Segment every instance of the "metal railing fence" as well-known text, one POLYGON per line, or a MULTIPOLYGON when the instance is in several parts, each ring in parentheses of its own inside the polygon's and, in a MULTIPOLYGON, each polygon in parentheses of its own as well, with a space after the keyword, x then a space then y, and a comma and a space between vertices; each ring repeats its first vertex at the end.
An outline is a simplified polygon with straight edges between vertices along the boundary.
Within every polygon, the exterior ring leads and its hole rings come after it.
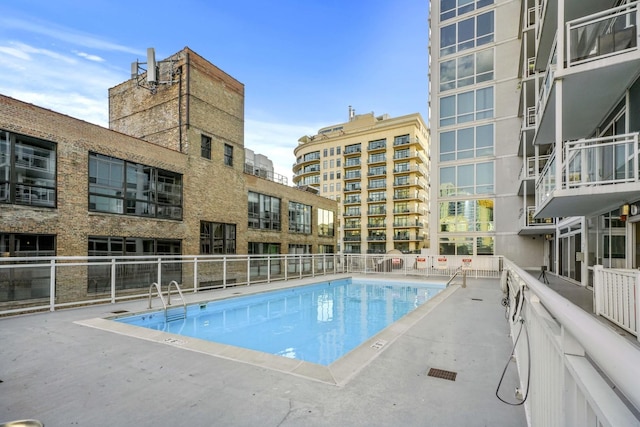
POLYGON ((123 300, 147 297, 149 284, 157 282, 163 290, 168 283, 175 280, 185 292, 195 292, 233 286, 248 286, 256 284, 343 273, 433 276, 449 276, 459 267, 464 267, 469 277, 497 277, 501 268, 501 258, 492 256, 431 256, 416 254, 276 254, 262 255, 139 256, 59 257, 0 257, 0 315, 22 312, 49 310, 72 306, 101 303, 113 303, 123 300))

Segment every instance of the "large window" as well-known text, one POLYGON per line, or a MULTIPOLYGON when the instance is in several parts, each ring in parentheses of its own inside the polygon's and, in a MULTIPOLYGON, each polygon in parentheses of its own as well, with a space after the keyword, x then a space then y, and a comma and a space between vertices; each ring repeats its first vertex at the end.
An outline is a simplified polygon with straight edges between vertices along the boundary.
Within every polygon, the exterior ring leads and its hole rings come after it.
POLYGON ((252 192, 248 192, 248 224, 249 228, 269 230, 281 230, 281 217, 280 210, 281 200, 278 198, 262 194, 252 192))
POLYGON ((493 4, 495 0, 440 0, 440 21, 444 21, 464 14, 483 7, 493 4))
POLYGON ((440 167, 440 197, 467 195, 482 194, 489 194, 494 192, 494 161, 444 167, 440 167))
POLYGON ((329 210, 322 209, 318 208, 318 236, 335 236, 334 225, 334 212, 329 210))
POLYGON ((440 33, 440 57, 447 55, 474 48, 494 41, 494 12, 490 11, 483 14, 471 17, 441 28, 440 33))
MULTIPOLYGON (((49 267, 38 267, 24 268, 8 268, 0 271, 0 302, 7 302, 50 297, 50 276, 51 272, 49 267)), ((32 257, 55 256, 55 235, 0 233, 0 253, 13 257, 32 257)))
POLYGON ((311 206, 296 202, 289 202, 289 232, 309 234, 311 233, 311 214, 312 208, 311 206))
POLYGON ((459 129, 454 131, 442 132, 440 135, 440 162, 473 158, 493 155, 494 151, 494 124, 459 129))
POLYGON ((479 237, 458 236, 454 237, 443 237, 439 239, 439 255, 494 255, 494 237, 488 236, 479 237))
POLYGON ((494 231, 494 203, 492 199, 483 199, 479 200, 462 200, 442 202, 439 203, 439 224, 441 233, 487 232, 494 231))
POLYGON ((56 143, 14 134, 0 130, 0 203, 9 203, 47 207, 56 207, 56 143))
POLYGON ((494 79, 494 49, 489 49, 456 58, 446 61, 440 62, 440 91, 444 91, 476 84, 494 79))
MULTIPOLYGON (((165 239, 142 238, 115 236, 88 236, 88 253, 89 257, 107 256, 181 255, 181 240, 165 239)), ((135 263, 122 266, 116 269, 115 281, 117 290, 139 288, 147 289, 153 282, 158 282, 157 265, 152 263, 135 263)), ((111 266, 103 260, 95 260, 99 265, 89 265, 88 270, 87 291, 92 292, 109 292, 111 288, 111 266)), ((162 276, 161 283, 168 283, 174 279, 181 284, 181 262, 163 262, 161 272, 162 276)))
POLYGON ((91 153, 89 160, 89 210, 93 211, 129 215, 174 219, 182 219, 182 175, 180 174, 95 153, 91 153))
POLYGON ((200 240, 201 254, 236 254, 236 225, 223 223, 200 221, 200 240))
POLYGON ((483 119, 492 118, 494 113, 494 95, 493 86, 470 91, 440 98, 440 118, 439 122, 441 127, 469 122, 483 119))

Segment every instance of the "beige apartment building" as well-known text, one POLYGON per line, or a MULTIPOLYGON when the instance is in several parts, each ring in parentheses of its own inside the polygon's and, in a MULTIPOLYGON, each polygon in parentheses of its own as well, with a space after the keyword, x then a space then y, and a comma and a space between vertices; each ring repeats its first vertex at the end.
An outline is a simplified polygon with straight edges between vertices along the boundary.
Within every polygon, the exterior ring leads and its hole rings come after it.
POLYGON ((392 118, 385 114, 377 116, 372 113, 358 114, 349 106, 349 121, 320 129, 316 135, 301 137, 294 151, 296 162, 293 166, 294 182, 298 187, 314 189, 321 195, 339 202, 339 250, 343 253, 386 253, 393 250, 405 253, 419 253, 428 243, 429 187, 429 132, 422 118, 418 113, 392 118))
MULTIPOLYGON (((337 245, 337 202, 280 182, 268 168, 268 159, 244 150, 244 85, 186 47, 168 59, 157 62, 157 78, 149 82, 144 71, 109 90, 109 129, 11 98, 0 95, 0 254, 5 257, 75 256, 200 255, 334 253, 337 245)), ((0 306, 7 308, 37 303, 49 296, 48 280, 12 276, 5 270, 0 276, 0 306)), ((95 298, 109 289, 109 276, 96 268, 89 268, 72 278, 56 276, 58 302, 95 298)), ((148 289, 151 282, 118 277, 118 290, 148 289)), ((182 284, 179 269, 173 277, 182 284)))

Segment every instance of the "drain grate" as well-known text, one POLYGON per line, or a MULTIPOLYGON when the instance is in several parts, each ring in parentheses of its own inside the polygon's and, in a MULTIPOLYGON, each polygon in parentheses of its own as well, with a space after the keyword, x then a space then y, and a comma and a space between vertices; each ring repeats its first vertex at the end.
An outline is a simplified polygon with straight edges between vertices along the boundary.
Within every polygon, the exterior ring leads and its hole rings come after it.
POLYGON ((428 371, 428 376, 444 379, 452 381, 455 381, 457 374, 456 372, 432 368, 428 371))
POLYGON ((110 313, 115 314, 122 314, 130 312, 127 310, 115 310, 117 311, 113 311, 110 313))
POLYGON ((471 298, 471 300, 476 301, 483 301, 483 299, 479 298, 471 298))

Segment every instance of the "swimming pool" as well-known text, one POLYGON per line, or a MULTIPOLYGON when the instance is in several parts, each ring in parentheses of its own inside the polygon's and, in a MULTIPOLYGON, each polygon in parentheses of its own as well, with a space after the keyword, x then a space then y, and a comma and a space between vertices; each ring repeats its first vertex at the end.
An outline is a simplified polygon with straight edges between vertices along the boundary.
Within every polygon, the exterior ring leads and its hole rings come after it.
MULTIPOLYGON (((113 319, 122 323, 243 348, 327 366, 435 296, 444 288, 444 284, 423 284, 416 282, 405 282, 348 278, 316 284, 197 304, 187 306, 187 318, 166 322, 164 310, 113 319)), ((180 307, 169 310, 184 310, 180 307)))

